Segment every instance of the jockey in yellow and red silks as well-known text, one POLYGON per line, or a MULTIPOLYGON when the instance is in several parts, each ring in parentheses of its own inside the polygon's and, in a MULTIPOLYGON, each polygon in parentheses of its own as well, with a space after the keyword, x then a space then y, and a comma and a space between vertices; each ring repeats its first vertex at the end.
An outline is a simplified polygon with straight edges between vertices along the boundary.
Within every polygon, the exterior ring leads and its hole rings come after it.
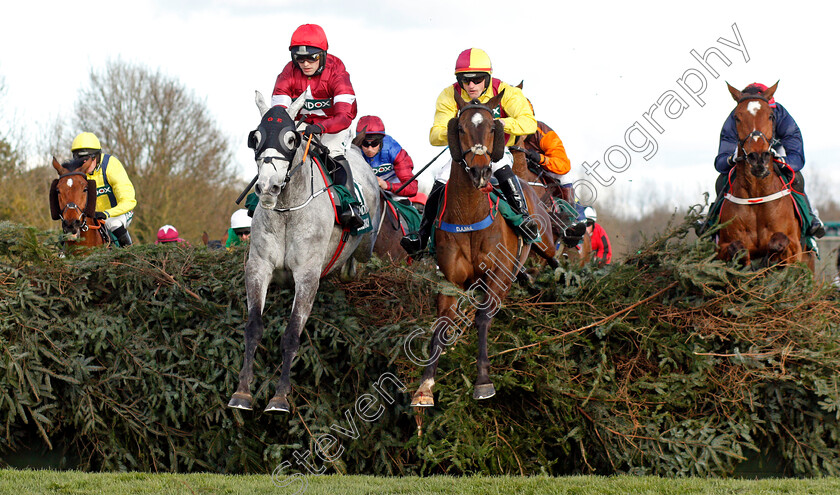
MULTIPOLYGON (((487 103, 491 98, 504 91, 501 102, 497 108, 493 109, 494 117, 503 123, 507 146, 511 145, 517 137, 532 134, 537 131, 537 122, 530 104, 520 89, 492 77, 492 64, 486 52, 477 48, 470 48, 460 53, 456 60, 455 69, 456 82, 442 90, 437 99, 433 124, 430 131, 430 143, 435 146, 444 146, 448 144, 448 122, 458 114, 454 91, 459 91, 462 98, 468 102, 476 99, 481 103, 487 103)), ((524 215, 525 219, 518 228, 524 233, 538 232, 539 228, 535 221, 528 217, 527 207, 521 187, 511 168, 513 161, 510 152, 506 150, 502 159, 492 163, 491 168, 508 203, 519 213, 524 215)), ((401 240, 401 245, 411 254, 417 254, 424 249, 431 230, 444 183, 448 181, 451 159, 438 173, 428 198, 419 232, 410 234, 401 240)))

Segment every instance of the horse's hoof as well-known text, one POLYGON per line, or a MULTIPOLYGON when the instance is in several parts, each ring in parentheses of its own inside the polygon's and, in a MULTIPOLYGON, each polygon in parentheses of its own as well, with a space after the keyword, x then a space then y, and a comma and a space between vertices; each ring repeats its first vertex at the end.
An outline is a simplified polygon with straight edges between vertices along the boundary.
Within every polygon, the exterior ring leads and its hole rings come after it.
POLYGON ((264 412, 290 412, 290 406, 285 396, 281 397, 274 396, 269 402, 264 412))
POLYGON ((431 392, 421 392, 419 391, 414 394, 411 404, 411 407, 430 407, 434 406, 434 401, 433 396, 431 392))
POLYGON ((233 408, 245 410, 252 410, 252 396, 249 394, 245 394, 237 392, 233 394, 233 395, 228 404, 228 407, 233 408))
POLYGON ((489 384, 476 385, 474 391, 473 397, 477 400, 487 399, 493 397, 496 393, 493 383, 487 383, 489 384))

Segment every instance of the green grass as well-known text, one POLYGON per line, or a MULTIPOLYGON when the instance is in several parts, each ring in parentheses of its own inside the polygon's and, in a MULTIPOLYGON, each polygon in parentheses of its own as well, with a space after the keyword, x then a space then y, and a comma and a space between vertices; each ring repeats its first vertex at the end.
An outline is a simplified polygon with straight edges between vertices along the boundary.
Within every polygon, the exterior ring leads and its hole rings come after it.
POLYGON ((667 479, 652 477, 618 476, 611 477, 579 476, 557 478, 541 477, 452 477, 438 476, 422 478, 414 477, 394 478, 363 476, 315 476, 295 478, 285 489, 274 485, 270 476, 231 476, 208 474, 88 473, 66 471, 0 470, 0 493, 31 494, 249 494, 260 493, 283 494, 304 493, 308 495, 359 494, 448 494, 505 495, 558 494, 580 495, 625 494, 827 494, 840 493, 840 478, 806 479, 727 480, 719 479, 667 479))

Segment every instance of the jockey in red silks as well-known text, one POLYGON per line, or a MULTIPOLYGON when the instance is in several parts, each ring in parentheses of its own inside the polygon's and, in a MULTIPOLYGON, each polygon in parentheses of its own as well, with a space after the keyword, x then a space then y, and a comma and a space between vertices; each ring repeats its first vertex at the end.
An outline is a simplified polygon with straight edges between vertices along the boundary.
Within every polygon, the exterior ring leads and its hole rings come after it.
MULTIPOLYGON (((798 193, 793 196, 806 218, 810 218, 809 225, 803 225, 803 236, 822 238, 825 234, 823 224, 811 206, 804 192, 804 180, 801 171, 805 163, 803 140, 800 129, 790 113, 772 98, 767 102, 773 111, 774 121, 774 133, 771 149, 775 159, 784 162, 794 174, 791 186, 798 193)), ((723 125, 720 136, 719 152, 715 160, 715 168, 720 174, 716 182, 717 198, 710 208, 705 222, 698 223, 695 227, 696 234, 700 235, 717 222, 720 209, 725 195, 729 190, 728 175, 738 157, 740 146, 733 109, 723 125)), ((768 89, 766 85, 759 83, 752 83, 743 90, 742 94, 758 94, 768 89)), ((780 168, 782 174, 791 174, 784 168, 780 168)))
POLYGON ((311 93, 297 117, 305 140, 314 135, 320 135, 321 143, 329 149, 329 157, 334 163, 333 180, 347 189, 353 200, 339 216, 339 220, 344 227, 353 230, 362 226, 363 222, 349 164, 344 156, 350 137, 350 127, 357 113, 356 97, 349 76, 342 61, 333 55, 327 53, 328 43, 324 30, 316 24, 304 24, 297 28, 292 35, 289 49, 292 59, 277 77, 271 100, 272 107, 279 105, 286 108, 309 88, 311 93))
MULTIPOLYGON (((455 69, 456 82, 442 90, 437 99, 434 119, 430 134, 430 143, 434 146, 444 146, 448 144, 448 122, 457 116, 458 110, 454 95, 457 90, 466 103, 476 98, 480 103, 487 103, 491 98, 504 91, 499 107, 492 109, 495 118, 503 123, 506 136, 506 146, 511 146, 517 136, 533 134, 537 129, 537 122, 530 104, 520 89, 492 77, 492 66, 489 56, 482 49, 473 48, 462 51, 456 60, 455 69)), ((524 215, 524 219, 517 229, 526 237, 531 238, 533 232, 539 232, 539 225, 528 216, 527 205, 519 182, 511 168, 513 161, 510 152, 506 149, 502 159, 490 165, 506 200, 516 212, 524 215)), ((436 181, 429 195, 419 230, 409 234, 401 240, 401 245, 410 255, 417 255, 425 249, 434 221, 444 184, 448 181, 451 160, 436 174, 436 181)))
POLYGON ((586 219, 586 232, 590 235, 591 241, 591 247, 594 259, 600 264, 610 264, 612 255, 611 244, 605 231, 601 225, 597 223, 597 213, 591 206, 584 209, 584 215, 586 219))
POLYGON ((386 133, 384 124, 378 116, 363 116, 357 124, 356 131, 357 136, 354 142, 361 150, 366 161, 372 168, 377 177, 380 188, 387 191, 393 192, 402 187, 399 193, 400 196, 411 197, 417 194, 418 186, 416 180, 411 180, 413 176, 413 162, 411 158, 395 139, 386 133), (403 187, 408 181, 411 181, 407 186, 403 187))

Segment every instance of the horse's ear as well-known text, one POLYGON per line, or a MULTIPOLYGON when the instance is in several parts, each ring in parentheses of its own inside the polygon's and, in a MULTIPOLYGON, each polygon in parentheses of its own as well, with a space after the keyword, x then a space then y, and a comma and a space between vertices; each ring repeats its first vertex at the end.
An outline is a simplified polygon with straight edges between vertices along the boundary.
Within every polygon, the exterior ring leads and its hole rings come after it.
POLYGON ((260 112, 261 118, 268 111, 268 107, 261 92, 257 90, 255 96, 255 101, 258 108, 260 112))
POLYGON ((493 109, 497 107, 500 103, 504 94, 505 90, 504 89, 492 98, 484 105, 488 107, 488 108, 493 109))
POLYGON ((494 136, 493 149, 490 155, 491 160, 494 162, 498 162, 504 156, 505 146, 505 140, 504 123, 500 120, 494 120, 494 136))
POLYGON ((732 86, 727 82, 727 86, 729 91, 733 98, 736 102, 740 101, 741 97, 742 94, 740 90, 738 90, 732 86))
POLYGON ((311 91, 309 87, 307 87, 306 91, 302 94, 295 100, 292 103, 287 109, 287 113, 292 120, 295 120, 299 112, 303 107, 307 99, 311 99, 311 91))
POLYGON ((61 175, 67 173, 67 170, 62 167, 61 165, 53 155, 52 167, 61 175))
POLYGON ((361 144, 364 140, 366 136, 366 132, 362 131, 362 132, 356 135, 353 139, 351 143, 352 144, 360 148, 361 148, 361 144))
POLYGON ((96 182, 93 180, 87 180, 87 199, 86 206, 85 215, 93 219, 96 211, 97 189, 96 182))
POLYGON ((762 97, 766 98, 769 101, 773 96, 777 88, 779 81, 777 81, 774 85, 770 87, 766 90, 761 93, 762 97))
POLYGON ((462 97, 460 93, 461 93, 460 89, 455 88, 454 93, 454 97, 457 107, 458 110, 460 111, 465 105, 466 104, 462 97))
POLYGON ((460 162, 463 158, 463 153, 461 148, 459 126, 458 118, 454 117, 448 123, 448 131, 447 135, 450 152, 453 162, 460 162))
POLYGON ((523 89, 524 80, 521 80, 519 84, 517 85, 515 86, 521 90, 522 89, 523 89))
POLYGON ((56 179, 52 181, 49 192, 49 197, 51 217, 54 220, 60 220, 60 211, 58 203, 58 192, 57 187, 59 179, 56 179))

